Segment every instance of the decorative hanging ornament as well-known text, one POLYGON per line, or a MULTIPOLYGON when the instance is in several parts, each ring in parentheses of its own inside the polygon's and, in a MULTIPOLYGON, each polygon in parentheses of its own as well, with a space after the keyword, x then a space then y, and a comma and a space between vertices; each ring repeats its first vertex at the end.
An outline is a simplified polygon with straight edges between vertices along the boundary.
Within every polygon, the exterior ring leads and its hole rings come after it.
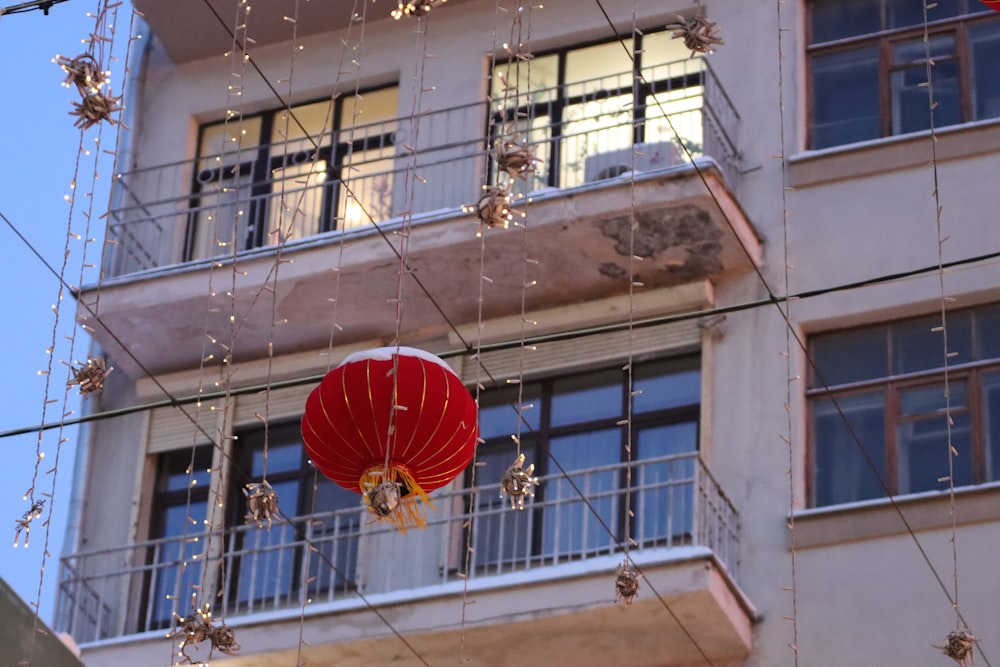
POLYGON ((692 59, 698 53, 708 54, 714 50, 713 46, 724 44, 723 40, 718 37, 719 31, 715 23, 700 15, 689 18, 677 15, 678 21, 666 24, 665 29, 674 30, 670 38, 682 38, 686 47, 691 51, 692 59))
POLYGON ((426 351, 405 347, 385 347, 352 354, 326 376, 307 399, 302 424, 303 443, 314 465, 333 482, 363 495, 363 502, 379 519, 391 522, 401 529, 425 524, 416 499, 431 504, 426 494, 452 481, 471 462, 479 435, 476 403, 452 369, 444 361, 426 351))
POLYGON ((500 498, 503 499, 505 495, 509 496, 512 509, 524 510, 525 496, 534 497, 534 487, 538 485, 540 479, 532 476, 534 471, 534 463, 524 469, 525 456, 522 452, 514 462, 503 474, 501 478, 500 498))
POLYGON ((67 381, 67 387, 79 385, 80 393, 86 399, 93 393, 100 393, 103 389, 105 378, 113 371, 115 367, 106 367, 106 363, 103 357, 98 356, 77 367, 71 367, 72 379, 67 381))
POLYGON ((272 517, 277 518, 279 513, 278 506, 278 497, 272 486, 265 480, 259 483, 248 483, 243 490, 247 503, 247 512, 245 516, 245 523, 255 523, 258 528, 264 527, 265 522, 269 532, 272 522, 272 517))
POLYGON ((1000 12, 1000 0, 980 0, 986 7, 994 11, 1000 12))
POLYGON ((236 656, 241 649, 240 644, 236 641, 235 632, 223 623, 219 626, 214 627, 209 602, 202 608, 197 608, 184 618, 174 612, 176 623, 174 630, 166 636, 170 638, 182 638, 179 648, 178 657, 183 657, 188 664, 207 664, 201 661, 197 663, 186 652, 187 646, 192 646, 197 649, 200 643, 207 640, 210 644, 208 660, 212 658, 212 653, 216 650, 231 656, 236 656))
POLYGON ((961 667, 968 667, 974 663, 974 658, 975 644, 979 641, 970 630, 951 631, 947 637, 947 641, 944 646, 932 645, 936 648, 940 649, 945 655, 952 659, 961 667))
POLYGON ((618 564, 616 572, 615 588, 616 594, 616 602, 620 603, 626 606, 630 605, 637 596, 639 589, 639 573, 629 565, 628 561, 618 564))

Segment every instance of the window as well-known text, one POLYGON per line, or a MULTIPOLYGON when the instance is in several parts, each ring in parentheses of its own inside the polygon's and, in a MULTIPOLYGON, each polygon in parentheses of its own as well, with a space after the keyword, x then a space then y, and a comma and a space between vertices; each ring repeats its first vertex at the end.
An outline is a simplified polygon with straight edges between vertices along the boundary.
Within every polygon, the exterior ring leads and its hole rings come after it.
POLYGON ((150 535, 155 544, 147 549, 146 564, 155 567, 145 582, 143 599, 149 601, 142 613, 144 620, 143 629, 165 628, 171 624, 175 600, 186 600, 195 587, 201 585, 202 567, 181 565, 203 551, 205 545, 191 538, 203 533, 207 510, 212 451, 210 446, 203 446, 193 449, 172 451, 160 455, 150 528, 150 535))
MULTIPOLYGON (((813 0, 809 5, 809 44, 807 51, 811 74, 809 146, 815 149, 929 129, 930 121, 926 77, 923 4, 912 0, 813 0)), ((1000 116, 1000 23, 1000 19, 977 0, 941 0, 928 10, 930 52, 934 65, 933 74, 935 102, 934 121, 936 128, 1000 116)))
POLYGON ((678 164, 684 156, 663 116, 665 111, 691 152, 701 153, 702 144, 703 60, 690 58, 690 52, 667 32, 653 32, 626 40, 628 52, 616 41, 536 55, 530 62, 496 63, 492 92, 494 106, 505 110, 494 116, 495 130, 509 136, 516 132, 519 141, 527 141, 536 147, 536 156, 542 160, 527 186, 529 191, 544 187, 569 187, 617 175, 633 166, 641 170, 678 164), (642 72, 645 84, 636 76, 642 72))
POLYGON ((225 530, 208 537, 205 524, 210 492, 212 449, 210 445, 164 453, 159 457, 150 542, 145 559, 150 571, 144 584, 143 600, 147 600, 141 627, 145 630, 170 626, 174 609, 187 614, 192 592, 213 588, 225 580, 223 595, 217 601, 229 613, 248 613, 259 609, 283 607, 297 601, 304 582, 308 582, 308 595, 332 594, 354 588, 361 517, 359 497, 315 472, 306 459, 296 423, 270 426, 267 451, 267 479, 278 495, 280 511, 291 521, 275 520, 270 529, 245 522, 246 503, 242 491, 246 482, 263 480, 265 461, 263 428, 239 434, 230 470, 230 492, 225 530), (212 564, 223 563, 223 567, 204 568, 205 553, 210 551, 212 564), (344 577, 339 576, 327 562, 331 562, 344 577))
MULTIPOLYGON (((948 460, 943 368, 944 353, 939 315, 923 318, 821 335, 811 341, 810 350, 818 370, 812 372, 809 393, 811 419, 812 505, 822 506, 883 497, 880 477, 893 495, 948 488, 948 460)), ((952 443, 959 455, 953 457, 955 485, 960 486, 1000 480, 1000 306, 948 313, 949 375, 952 443)))
POLYGON ((366 212, 378 221, 391 217, 393 149, 398 111, 398 87, 389 87, 337 98, 332 104, 329 99, 292 107, 292 116, 285 109, 201 127, 186 245, 187 259, 198 259, 231 253, 234 242, 240 250, 277 243, 279 239, 300 238, 335 229, 347 229, 368 223, 366 212), (347 182, 354 197, 349 194, 342 181, 347 182))
MULTIPOLYGON (((530 560, 557 561, 612 551, 623 537, 627 425, 623 423, 628 401, 627 375, 619 367, 523 384, 524 422, 521 431, 522 452, 535 466, 535 475, 553 475, 537 489, 535 500, 521 513, 508 510, 509 500, 499 500, 495 486, 516 455, 511 436, 517 430, 517 389, 510 387, 482 394, 480 401, 480 425, 483 442, 478 451, 477 487, 489 486, 491 491, 477 494, 474 530, 476 566, 498 569, 530 560), (598 521, 579 495, 585 496, 600 516, 598 521), (558 462, 568 475, 564 478, 552 459, 558 462), (615 534, 610 536, 601 521, 615 534)), ((690 532, 693 515, 694 482, 699 422, 700 382, 698 356, 635 364, 635 389, 643 392, 634 398, 631 424, 634 462, 632 482, 634 520, 631 533, 639 543, 647 546, 665 543, 690 532)))
POLYGON ((362 517, 359 496, 337 485, 317 472, 307 461, 297 421, 286 425, 272 425, 269 430, 266 454, 266 478, 278 495, 280 511, 289 517, 305 517, 275 524, 269 530, 244 523, 246 503, 242 493, 247 473, 255 481, 263 480, 265 469, 265 442, 263 428, 244 433, 236 439, 238 454, 233 467, 229 524, 234 527, 227 542, 229 575, 229 610, 241 613, 272 603, 277 606, 298 592, 304 579, 311 580, 309 594, 353 589, 357 560, 357 549, 362 517), (325 561, 330 561, 344 576, 339 576, 325 561))

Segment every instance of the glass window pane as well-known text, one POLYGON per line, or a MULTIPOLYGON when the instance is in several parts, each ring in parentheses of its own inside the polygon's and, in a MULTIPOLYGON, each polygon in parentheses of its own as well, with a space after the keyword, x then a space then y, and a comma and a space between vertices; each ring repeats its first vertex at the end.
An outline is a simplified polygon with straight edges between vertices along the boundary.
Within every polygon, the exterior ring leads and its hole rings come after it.
MULTIPOLYGON (((273 437, 267 448, 266 468, 268 474, 296 470, 301 467, 302 447, 299 442, 275 442, 273 437)), ((258 443, 248 442, 248 446, 253 446, 252 461, 250 474, 255 478, 264 475, 264 453, 263 434, 261 431, 258 443)))
POLYGON ((811 28, 812 28, 811 43, 818 43, 872 33, 880 31, 881 25, 880 8, 878 0, 818 0, 810 4, 811 28))
POLYGON ((687 153, 676 142, 681 141, 694 158, 703 154, 703 132, 702 119, 703 89, 700 85, 671 91, 645 97, 646 129, 645 146, 637 146, 636 150, 643 152, 645 156, 636 160, 640 166, 639 171, 681 163, 687 160, 687 153), (665 117, 669 117, 669 124, 665 117))
POLYGON ((1000 372, 993 372, 982 375, 982 395, 983 406, 982 413, 987 477, 986 481, 1000 481, 1000 372))
POLYGON ((811 352, 815 367, 811 372, 812 378, 810 385, 814 387, 822 386, 823 382, 830 386, 888 376, 887 332, 885 327, 877 326, 855 330, 833 333, 817 337, 812 341, 811 352))
MULTIPOLYGON (((644 34, 641 39, 641 45, 642 51, 640 55, 643 72, 648 68, 660 65, 682 61, 689 61, 691 53, 684 44, 682 39, 675 39, 671 37, 672 31, 668 30, 644 34)), ((647 80, 654 81, 647 74, 647 80)), ((662 68, 657 72, 666 72, 662 68)))
MULTIPOLYGON (((942 332, 933 330, 940 327, 940 316, 933 316, 900 324, 893 325, 891 329, 893 364, 893 374, 907 373, 944 367, 945 362, 942 332)), ((955 357, 948 360, 952 364, 967 363, 973 360, 971 340, 971 318, 968 312, 950 313, 946 317, 947 324, 949 352, 957 353, 955 357)))
POLYGON ((211 466, 212 456, 212 446, 200 446, 195 449, 193 456, 191 449, 171 451, 161 455, 157 488, 158 492, 164 492, 184 490, 192 486, 192 479, 195 487, 207 489, 210 477, 208 470, 211 466))
POLYGON ((355 152, 344 160, 348 165, 341 170, 342 179, 351 189, 350 194, 345 187, 341 194, 338 208, 339 226, 344 229, 351 229, 368 224, 373 221, 377 223, 393 218, 394 150, 390 145, 382 148, 355 152))
POLYGON ((371 90, 354 95, 346 96, 343 100, 338 120, 338 127, 342 129, 351 127, 385 122, 399 117, 399 111, 398 88, 394 86, 375 90, 371 90))
POLYGON ((620 495, 618 491, 621 469, 617 466, 609 470, 593 471, 595 467, 618 463, 621 455, 621 432, 616 428, 551 439, 550 450, 553 456, 569 474, 577 489, 561 476, 548 480, 544 490, 545 504, 544 517, 543 552, 545 556, 560 559, 614 549, 617 539, 611 536, 580 496, 585 497, 613 534, 617 536, 620 495))
POLYGON ((814 495, 816 507, 882 497, 884 493, 878 478, 885 479, 885 432, 884 395, 881 391, 840 397, 838 403, 847 420, 876 469, 878 477, 872 470, 830 398, 822 398, 812 402, 812 422, 814 457, 814 495))
MULTIPOLYGON (((924 3, 920 1, 908 0, 886 0, 886 9, 887 29, 911 26, 922 25, 924 21, 923 7, 924 3)), ((928 21, 935 21, 958 16, 960 12, 959 0, 935 0, 928 9, 928 21)))
MULTIPOLYGON (((942 412, 946 410, 945 389, 943 384, 904 390, 899 391, 901 416, 915 416, 942 412)), ((954 409, 965 408, 966 402, 967 386, 965 382, 951 381, 949 385, 950 401, 950 407, 954 409)))
POLYGON ((971 65, 973 108, 974 118, 978 120, 1000 117, 1000 69, 997 65, 1000 61, 1000 21, 995 20, 987 22, 979 23, 969 28, 969 37, 971 53, 971 65))
POLYGON ((695 421, 641 429, 638 433, 638 463, 633 467, 632 487, 636 492, 634 511, 636 519, 634 538, 642 545, 665 542, 690 533, 694 516, 694 493, 696 457, 682 455, 697 452, 698 425, 695 421), (649 458, 678 457, 650 463, 649 458))
MULTIPOLYGON (((476 514, 472 528, 475 546, 474 558, 478 566, 508 566, 526 557, 530 552, 534 514, 528 508, 524 511, 511 511, 509 497, 500 498, 499 487, 501 476, 516 458, 514 443, 505 443, 499 446, 482 448, 477 454, 477 463, 486 464, 476 468, 476 485, 479 489, 476 498, 476 514)), ((528 464, 536 463, 536 451, 533 446, 521 447, 528 464)), ((530 499, 525 506, 530 508, 530 499)))
POLYGON ((202 579, 202 560, 193 560, 195 556, 203 552, 206 546, 203 541, 181 537, 198 535, 205 530, 206 504, 204 500, 190 504, 176 505, 163 508, 159 517, 161 538, 171 538, 150 549, 149 562, 156 566, 149 572, 152 609, 152 627, 163 628, 172 623, 172 612, 176 611, 182 615, 190 612, 189 603, 192 593, 197 592, 202 579), (158 560, 152 563, 155 556, 158 560))
MULTIPOLYGON (((948 437, 946 417, 940 416, 898 424, 897 429, 898 467, 899 482, 898 493, 909 493, 948 488, 948 480, 938 481, 949 475, 948 437)), ((973 483, 970 417, 968 413, 952 414, 951 443, 959 454, 952 457, 954 485, 960 486, 973 483)))
POLYGON ((629 54, 618 41, 573 50, 567 53, 566 60, 565 85, 597 79, 603 79, 601 87, 610 90, 617 88, 631 89, 633 63, 629 55, 632 50, 631 39, 626 39, 629 49, 629 54))
POLYGON ((975 330, 977 342, 976 360, 1000 359, 1000 307, 995 306, 988 308, 979 309, 973 312, 975 323, 975 330))
POLYGON ((532 103, 544 103, 555 99, 557 94, 559 63, 558 55, 552 54, 531 59, 530 65, 522 61, 516 61, 508 64, 505 60, 498 58, 495 67, 491 91, 494 102, 494 109, 505 107, 522 106, 532 103))
POLYGON ((876 138, 881 136, 879 102, 879 60, 877 47, 872 46, 813 57, 811 62, 813 79, 811 112, 812 148, 820 148, 876 138))
POLYGON ((312 150, 319 146, 329 146, 332 128, 332 116, 334 103, 328 100, 292 107, 294 118, 284 110, 275 113, 272 123, 270 143, 282 145, 278 152, 293 153, 304 150, 312 150))
MULTIPOLYGON (((891 97, 892 134, 900 134, 930 129, 930 99, 926 82, 925 47, 923 41, 919 40, 895 45, 893 51, 894 65, 907 67, 892 72, 890 79, 891 97)), ((933 69, 934 99, 937 106, 934 111, 935 126, 953 125, 961 122, 959 65, 955 55, 954 36, 946 35, 935 37, 929 40, 932 58, 936 63, 933 69)))
POLYGON ((634 389, 643 392, 633 398, 633 413, 639 413, 688 405, 696 405, 700 404, 701 384, 700 369, 679 370, 671 373, 660 367, 651 369, 647 366, 637 366, 633 381, 634 389))
POLYGON ((257 116, 249 116, 242 119, 232 119, 228 122, 202 126, 199 148, 199 155, 202 159, 198 161, 198 171, 217 169, 222 165, 230 167, 240 161, 246 162, 253 159, 260 140, 261 128, 261 118, 257 116), (220 155, 222 159, 215 159, 220 155))
POLYGON ((551 404, 551 426, 557 426, 588 422, 600 419, 619 417, 622 413, 623 373, 618 369, 578 375, 553 381, 553 394, 551 404))
MULTIPOLYGON (((518 414, 518 390, 513 386, 499 391, 491 391, 482 395, 479 411, 480 436, 485 440, 508 436, 517 432, 518 414)), ((523 420, 521 432, 538 431, 540 427, 540 402, 537 385, 526 384, 522 393, 521 416, 523 420)))
POLYGON ((629 168, 632 163, 632 124, 633 112, 631 94, 599 99, 569 106, 564 109, 560 155, 559 187, 571 187, 608 177, 608 169, 629 168))

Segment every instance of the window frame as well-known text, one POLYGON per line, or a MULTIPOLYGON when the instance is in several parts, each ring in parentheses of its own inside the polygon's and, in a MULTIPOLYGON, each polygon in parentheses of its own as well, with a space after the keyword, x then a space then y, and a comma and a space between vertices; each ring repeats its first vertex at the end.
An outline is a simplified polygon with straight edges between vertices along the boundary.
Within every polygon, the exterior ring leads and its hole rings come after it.
MULTIPOLYGON (((697 401, 632 414, 629 426, 622 423, 629 398, 627 373, 621 372, 618 387, 621 399, 620 412, 614 415, 552 426, 552 404, 555 384, 613 371, 622 371, 622 364, 604 364, 590 369, 551 374, 523 381, 522 388, 538 388, 537 396, 524 402, 537 402, 533 409, 540 414, 538 430, 527 427, 521 431, 522 449, 529 448, 534 450, 526 464, 534 464, 534 476, 541 477, 560 473, 559 468, 552 465, 549 453, 553 439, 616 429, 618 433, 617 465, 628 460, 626 448, 630 431, 633 451, 631 459, 634 463, 641 460, 638 434, 645 429, 694 423, 695 428, 693 453, 700 453, 702 392, 704 379, 700 351, 680 354, 633 360, 633 368, 640 369, 661 364, 666 368, 652 377, 697 370, 699 386, 697 401)), ((512 562, 528 559, 533 562, 543 562, 554 557, 545 547, 545 542, 551 531, 546 528, 545 502, 548 485, 543 484, 536 488, 534 502, 526 503, 523 511, 532 527, 527 553, 510 559, 505 555, 484 554, 477 558, 476 566, 479 571, 506 567, 512 562)), ((510 434, 500 434, 484 438, 477 450, 477 460, 496 455, 505 467, 498 469, 498 475, 515 458, 515 447, 510 434), (510 454, 508 462, 503 456, 505 452, 510 454)), ((630 534, 635 535, 640 516, 626 517, 625 503, 620 503, 613 519, 616 543, 623 541, 625 521, 629 521, 630 534)), ((497 500, 491 496, 486 502, 476 494, 469 494, 465 509, 470 517, 491 509, 495 503, 509 504, 509 499, 497 500)), ((464 475, 465 488, 472 488, 472 475, 476 474, 476 485, 483 485, 481 474, 470 469, 464 475)), ((517 415, 517 402, 501 399, 487 407, 508 407, 517 415)), ((623 467, 616 480, 615 491, 623 491, 626 487, 626 471, 623 467)), ((568 477, 589 469, 566 469, 568 477)), ((640 490, 631 490, 633 507, 640 490)), ((509 393, 514 389, 506 386, 500 392, 509 393)), ((474 533, 471 544, 479 544, 474 533)), ((657 539, 676 539, 677 535, 657 539)))
MULTIPOLYGON (((626 95, 633 96, 630 108, 622 110, 631 112, 632 147, 644 142, 647 122, 658 120, 659 116, 648 117, 646 99, 656 95, 689 88, 705 87, 707 78, 703 70, 687 71, 675 77, 645 82, 638 76, 646 67, 668 63, 643 64, 642 39, 648 36, 668 31, 659 26, 648 30, 636 30, 631 37, 632 70, 631 85, 597 91, 590 94, 567 95, 565 90, 582 82, 567 82, 567 59, 570 53, 598 46, 619 43, 614 39, 599 39, 574 43, 570 45, 532 52, 532 59, 557 56, 557 83, 548 87, 558 91, 553 100, 518 105, 516 97, 515 103, 505 106, 501 112, 492 109, 504 101, 493 98, 488 120, 487 149, 504 136, 504 125, 514 118, 531 123, 538 118, 549 118, 546 128, 548 137, 542 142, 550 146, 548 158, 544 160, 545 178, 543 187, 565 188, 570 186, 559 182, 562 171, 564 130, 565 126, 575 121, 563 118, 565 109, 601 99, 610 99, 626 95)), ((498 56, 493 61, 493 73, 508 65, 498 56)), ((495 161, 491 160, 490 181, 496 184, 497 174, 495 161)), ((681 141, 680 137, 674 136, 673 141, 681 141)))
MULTIPOLYGON (((289 108, 284 107, 243 115, 243 120, 260 119, 259 135, 245 152, 238 164, 228 167, 198 168, 199 162, 215 154, 204 154, 206 129, 223 126, 227 121, 223 120, 199 124, 197 145, 191 179, 190 207, 195 210, 188 215, 183 246, 183 262, 195 260, 199 222, 198 215, 204 196, 214 194, 209 186, 224 181, 224 172, 232 173, 238 167, 237 177, 250 175, 245 237, 235 240, 238 252, 267 246, 268 213, 270 200, 274 198, 273 184, 277 182, 270 176, 275 170, 288 165, 295 166, 313 161, 325 161, 327 165, 322 192, 321 212, 313 235, 338 230, 338 209, 342 196, 342 174, 349 165, 346 159, 356 154, 395 146, 396 130, 359 138, 353 136, 354 124, 339 122, 347 102, 365 95, 393 89, 400 90, 398 81, 360 89, 352 95, 339 95, 333 100, 328 97, 306 100, 291 106, 292 110, 313 104, 326 102, 331 105, 331 126, 326 128, 321 136, 308 135, 319 140, 319 149, 309 148, 307 158, 301 162, 293 163, 288 159, 304 151, 277 152, 286 142, 270 142, 275 125, 289 108), (324 146, 321 139, 330 136, 330 143, 324 146)), ((396 114, 389 120, 398 120, 398 104, 396 114)))
MULTIPOLYGON (((885 0, 871 0, 880 4, 882 16, 880 31, 820 42, 813 43, 815 1, 807 2, 806 13, 806 131, 806 145, 808 150, 823 150, 897 136, 903 136, 923 130, 893 132, 892 77, 894 72, 912 68, 913 64, 905 65, 893 62, 893 47, 900 43, 923 40, 924 24, 885 29, 885 0), (814 62, 816 57, 857 50, 866 46, 876 46, 879 60, 877 76, 878 82, 879 136, 816 147, 814 62)), ((973 103, 973 92, 975 85, 972 74, 972 56, 969 32, 971 27, 995 21, 1000 30, 1000 17, 974 0, 966 0, 968 6, 974 9, 955 16, 928 22, 928 37, 954 35, 955 55, 947 57, 958 61, 959 95, 959 123, 944 125, 936 124, 936 128, 953 127, 988 118, 977 118, 973 103)), ((934 62, 945 62, 939 58, 934 62)))
MULTIPOLYGON (((890 373, 881 377, 824 386, 816 368, 811 368, 809 386, 805 391, 807 424, 806 493, 808 508, 823 508, 858 502, 866 502, 886 498, 885 489, 893 497, 924 493, 935 489, 900 490, 900 463, 898 427, 902 424, 929 418, 932 412, 903 416, 900 397, 902 392, 923 387, 943 386, 946 368, 942 365, 934 368, 902 373, 890 373), (834 400, 839 407, 843 400, 864 393, 872 393, 877 390, 882 396, 883 424, 884 474, 878 496, 823 504, 817 502, 818 489, 816 404, 823 400, 834 400)), ((956 485, 956 488, 969 488, 999 480, 990 479, 989 461, 982 377, 1000 371, 1000 356, 947 365, 949 387, 961 382, 966 385, 966 405, 953 409, 952 414, 963 412, 969 415, 971 483, 956 485)), ((886 344, 892 354, 892 329, 934 316, 924 315, 814 334, 809 345, 810 359, 815 359, 813 352, 816 338, 849 334, 867 329, 885 328, 886 344)), ((980 307, 951 311, 949 317, 962 313, 983 313, 996 308, 997 304, 987 304, 980 307)), ((859 446, 852 436, 850 446, 856 450, 859 446)), ((975 325, 970 324, 974 337, 979 337, 975 325)), ((866 462, 866 472, 874 475, 866 462)), ((891 357, 887 362, 891 371, 891 357)))
MULTIPOLYGON (((293 509, 281 505, 282 498, 279 494, 279 508, 285 516, 292 520, 325 512, 349 509, 339 507, 332 510, 317 510, 319 484, 337 485, 326 478, 311 464, 300 434, 300 418, 273 422, 266 427, 259 425, 237 430, 235 439, 236 445, 229 467, 229 477, 226 525, 227 530, 245 525, 246 500, 243 493, 247 474, 256 481, 257 477, 253 472, 253 456, 265 446, 294 443, 300 446, 298 467, 294 470, 268 471, 267 481, 275 486, 283 482, 294 481, 298 484, 297 503, 293 509)), ((248 527, 226 543, 226 557, 230 558, 227 595, 230 604, 237 608, 251 604, 256 604, 278 595, 291 597, 298 593, 303 582, 302 567, 305 563, 305 553, 312 548, 305 544, 293 546, 292 569, 287 588, 274 592, 261 592, 251 598, 241 598, 241 577, 234 574, 243 571, 242 560, 247 555, 257 555, 255 551, 246 549, 245 544, 252 530, 268 530, 263 528, 248 527), (228 551, 231 544, 236 554, 228 551)), ((312 595, 328 593, 330 587, 353 590, 356 586, 355 577, 359 563, 358 558, 363 515, 358 514, 358 526, 347 525, 347 530, 356 529, 352 562, 336 564, 340 573, 330 572, 324 583, 311 590, 312 595), (347 574, 349 579, 337 583, 341 573, 347 574)), ((288 529, 292 531, 297 542, 301 539, 295 526, 289 524, 288 529)))

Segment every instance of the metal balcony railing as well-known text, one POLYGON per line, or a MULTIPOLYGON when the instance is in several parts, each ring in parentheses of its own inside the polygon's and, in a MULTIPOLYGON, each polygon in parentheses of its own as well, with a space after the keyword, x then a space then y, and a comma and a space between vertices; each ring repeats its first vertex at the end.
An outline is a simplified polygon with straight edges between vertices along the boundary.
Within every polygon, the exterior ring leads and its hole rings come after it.
MULTIPOLYGON (((625 464, 616 464, 543 477, 536 498, 522 511, 510 509, 509 501, 500 499, 498 484, 434 494, 425 529, 400 533, 372 520, 367 510, 360 507, 300 517, 267 529, 245 524, 219 531, 143 542, 118 548, 80 553, 62 558, 55 629, 68 632, 81 644, 172 627, 173 613, 189 614, 194 591, 217 591, 215 615, 229 618, 266 611, 301 608, 307 599, 314 605, 364 594, 432 588, 459 578, 463 571, 476 578, 543 568, 620 551, 625 517, 625 464)), ((631 491, 634 516, 630 533, 639 548, 693 545, 710 548, 734 578, 737 572, 738 526, 736 510, 696 453, 633 462, 631 491)))
POLYGON ((483 182, 494 178, 487 147, 504 131, 532 144, 542 161, 536 173, 518 187, 523 193, 572 188, 610 178, 628 170, 653 171, 688 163, 691 157, 712 156, 722 167, 732 188, 736 186, 738 114, 704 58, 644 67, 641 84, 631 72, 529 92, 510 99, 455 107, 266 146, 241 147, 230 153, 131 171, 117 176, 115 205, 109 214, 103 270, 107 278, 243 252, 329 233, 366 233, 374 223, 457 211, 479 199, 483 182), (507 107, 501 121, 498 108, 507 107))

